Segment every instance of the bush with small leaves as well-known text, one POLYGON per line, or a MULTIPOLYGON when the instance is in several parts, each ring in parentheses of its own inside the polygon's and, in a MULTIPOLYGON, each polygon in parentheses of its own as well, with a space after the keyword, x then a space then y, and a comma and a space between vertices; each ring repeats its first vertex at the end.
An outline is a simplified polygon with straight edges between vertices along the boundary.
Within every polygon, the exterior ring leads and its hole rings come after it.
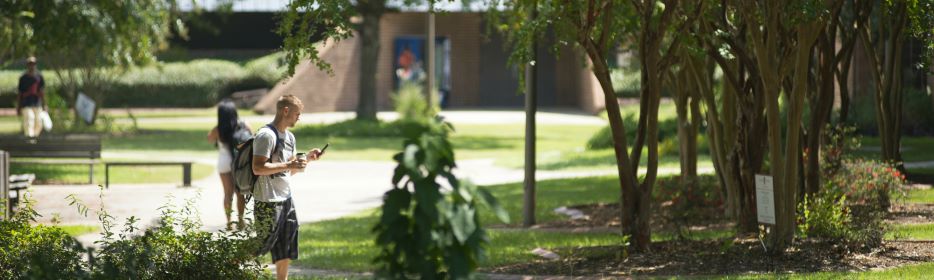
POLYGON ((22 203, 20 208, 9 220, 0 220, 0 279, 89 279, 88 267, 82 258, 82 254, 86 252, 78 242, 59 228, 41 225, 31 225, 39 215, 32 209, 32 202, 27 200, 22 203))

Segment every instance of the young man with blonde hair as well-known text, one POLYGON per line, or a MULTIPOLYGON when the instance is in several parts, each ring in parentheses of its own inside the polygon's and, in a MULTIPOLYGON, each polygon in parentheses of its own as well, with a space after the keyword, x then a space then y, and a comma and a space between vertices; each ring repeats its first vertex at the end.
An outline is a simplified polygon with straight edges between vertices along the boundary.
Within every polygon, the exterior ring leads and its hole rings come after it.
POLYGON ((262 246, 257 254, 271 253, 272 261, 276 267, 277 279, 287 279, 289 263, 298 257, 298 224, 291 194, 290 180, 292 175, 304 171, 308 160, 317 160, 321 152, 317 149, 309 150, 307 157, 296 158, 296 142, 294 136, 288 129, 297 123, 303 109, 302 101, 292 95, 284 95, 277 103, 277 110, 274 121, 258 130, 253 143, 252 170, 258 177, 253 194, 255 198, 254 213, 256 220, 256 229, 259 235, 265 235, 262 246))

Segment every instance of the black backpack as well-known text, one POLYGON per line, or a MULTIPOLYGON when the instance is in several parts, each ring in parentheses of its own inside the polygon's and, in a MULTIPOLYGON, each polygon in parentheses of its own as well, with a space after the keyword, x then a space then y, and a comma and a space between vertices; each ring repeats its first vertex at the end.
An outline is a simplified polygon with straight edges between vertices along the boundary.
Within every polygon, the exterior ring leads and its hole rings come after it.
MULTIPOLYGON (((256 137, 251 135, 234 149, 232 174, 236 187, 235 189, 248 201, 251 197, 257 180, 259 176, 253 173, 252 169, 253 149, 253 143, 256 137)), ((268 162, 272 162, 272 157, 280 147, 280 143, 277 129, 270 124, 265 125, 272 130, 276 138, 276 143, 273 150, 273 154, 269 156, 268 162)), ((235 133, 235 139, 238 139, 237 133, 235 133)))

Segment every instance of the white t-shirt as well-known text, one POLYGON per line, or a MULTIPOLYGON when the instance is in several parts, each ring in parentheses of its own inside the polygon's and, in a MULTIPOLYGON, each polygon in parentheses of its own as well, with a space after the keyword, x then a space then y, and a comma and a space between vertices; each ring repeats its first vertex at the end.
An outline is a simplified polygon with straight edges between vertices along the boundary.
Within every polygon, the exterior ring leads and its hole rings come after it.
MULTIPOLYGON (((273 151, 276 146, 276 137, 268 126, 263 126, 256 134, 253 144, 253 152, 254 156, 263 156, 268 158, 272 158, 272 162, 286 162, 295 155, 295 139, 293 134, 289 131, 279 132, 278 138, 281 142, 279 152, 272 155, 273 151)), ((253 194, 257 201, 268 202, 280 202, 285 200, 291 196, 290 183, 290 171, 265 176, 259 176, 257 180, 257 184, 253 194)))

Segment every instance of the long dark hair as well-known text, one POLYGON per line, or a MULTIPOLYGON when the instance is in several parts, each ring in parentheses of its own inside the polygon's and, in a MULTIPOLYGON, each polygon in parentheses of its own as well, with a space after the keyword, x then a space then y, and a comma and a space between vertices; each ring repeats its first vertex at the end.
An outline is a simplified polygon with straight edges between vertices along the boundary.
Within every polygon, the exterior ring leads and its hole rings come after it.
POLYGON ((235 131, 239 128, 239 120, 236 108, 233 102, 227 99, 226 99, 219 102, 217 111, 218 121, 217 126, 219 134, 219 140, 229 146, 234 142, 233 136, 235 131))

